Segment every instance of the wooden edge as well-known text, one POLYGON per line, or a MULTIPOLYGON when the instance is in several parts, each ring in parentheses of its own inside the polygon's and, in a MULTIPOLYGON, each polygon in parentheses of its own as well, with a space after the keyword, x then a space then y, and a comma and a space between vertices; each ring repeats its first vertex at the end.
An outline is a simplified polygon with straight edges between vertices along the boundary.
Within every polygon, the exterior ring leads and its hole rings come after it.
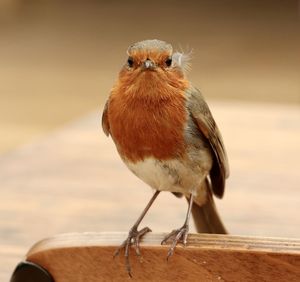
POLYGON ((130 249, 129 261, 126 261, 123 250, 118 257, 113 257, 114 252, 127 236, 127 233, 69 233, 42 240, 33 246, 27 255, 27 260, 43 267, 53 276, 55 282, 76 282, 87 281, 91 282, 108 281, 121 282, 129 280, 128 268, 134 281, 185 281, 189 282, 200 281, 206 282, 233 281, 251 282, 256 281, 300 281, 300 240, 292 239, 248 237, 225 235, 199 234, 189 234, 188 243, 185 248, 180 245, 176 247, 175 253, 168 261, 166 257, 170 246, 159 244, 166 234, 160 233, 148 233, 141 242, 141 256, 135 255, 134 249, 130 249))
MULTIPOLYGON (((210 250, 250 251, 261 252, 267 252, 287 254, 300 254, 300 239, 276 238, 239 236, 231 235, 203 234, 189 234, 187 248, 196 248, 210 250)), ((128 233, 120 232, 87 232, 83 233, 71 233, 61 234, 48 238, 42 240, 36 243, 27 253, 27 258, 37 253, 51 249, 68 248, 74 247, 113 246, 118 247, 126 238, 128 233)), ((161 242, 166 234, 162 233, 147 233, 141 241, 141 246, 161 247, 161 242)))

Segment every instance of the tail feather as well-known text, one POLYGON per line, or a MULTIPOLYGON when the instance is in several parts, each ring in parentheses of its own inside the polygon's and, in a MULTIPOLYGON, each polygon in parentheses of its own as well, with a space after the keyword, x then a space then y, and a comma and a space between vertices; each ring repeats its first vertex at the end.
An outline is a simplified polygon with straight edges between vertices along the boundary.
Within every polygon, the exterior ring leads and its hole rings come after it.
POLYGON ((210 188, 207 187, 207 199, 206 203, 200 206, 195 201, 193 204, 192 209, 192 213, 195 224, 196 229, 198 233, 224 234, 228 234, 228 233, 217 211, 214 201, 212 193, 210 188))

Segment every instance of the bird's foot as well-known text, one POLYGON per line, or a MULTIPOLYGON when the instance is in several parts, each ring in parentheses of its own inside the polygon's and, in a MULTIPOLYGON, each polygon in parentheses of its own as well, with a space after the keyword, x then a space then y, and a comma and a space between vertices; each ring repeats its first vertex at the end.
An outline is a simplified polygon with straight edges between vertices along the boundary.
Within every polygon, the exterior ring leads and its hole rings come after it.
POLYGON ((167 255, 167 260, 172 256, 178 243, 182 243, 185 247, 186 246, 189 229, 188 224, 184 224, 181 228, 174 230, 166 236, 165 237, 162 241, 161 243, 162 245, 167 243, 170 240, 172 240, 172 243, 167 255))
POLYGON ((134 226, 129 232, 127 239, 123 242, 115 252, 114 257, 118 256, 123 249, 124 249, 125 263, 127 272, 130 277, 132 277, 131 272, 131 268, 129 258, 130 251, 129 251, 131 246, 133 245, 135 249, 136 254, 140 259, 141 257, 140 246, 139 246, 141 238, 147 233, 152 231, 151 230, 151 229, 147 227, 144 228, 139 231, 138 232, 137 227, 134 226))

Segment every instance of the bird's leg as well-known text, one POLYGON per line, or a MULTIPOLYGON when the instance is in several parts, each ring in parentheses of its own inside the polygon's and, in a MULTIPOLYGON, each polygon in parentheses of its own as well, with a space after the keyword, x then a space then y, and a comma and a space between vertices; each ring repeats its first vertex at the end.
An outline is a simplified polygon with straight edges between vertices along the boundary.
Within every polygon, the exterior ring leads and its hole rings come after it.
POLYGON ((188 209, 185 221, 182 227, 178 229, 174 230, 166 236, 165 237, 161 243, 161 244, 165 244, 166 243, 171 239, 173 240, 170 248, 167 255, 167 261, 173 254, 175 249, 178 242, 182 242, 185 247, 187 240, 189 229, 189 220, 193 203, 193 196, 191 193, 188 206, 188 209))
POLYGON ((129 275, 131 276, 131 269, 129 259, 129 250, 131 245, 135 245, 134 246, 136 253, 139 257, 141 256, 139 244, 141 239, 146 233, 151 232, 150 228, 146 227, 138 231, 138 227, 141 222, 151 206, 160 192, 161 191, 156 191, 143 211, 133 226, 130 230, 127 238, 114 253, 114 257, 118 255, 123 248, 125 253, 125 258, 126 268, 129 275))

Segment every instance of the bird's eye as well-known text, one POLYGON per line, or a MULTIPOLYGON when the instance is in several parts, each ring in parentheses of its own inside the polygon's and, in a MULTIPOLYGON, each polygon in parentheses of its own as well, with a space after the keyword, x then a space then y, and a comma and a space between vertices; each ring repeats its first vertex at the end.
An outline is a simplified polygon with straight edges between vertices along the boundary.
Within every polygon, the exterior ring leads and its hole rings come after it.
POLYGON ((134 60, 133 62, 133 60, 130 56, 127 61, 129 67, 133 67, 134 60))
POLYGON ((170 67, 172 63, 172 59, 170 58, 168 58, 165 62, 166 66, 169 67, 170 67))

